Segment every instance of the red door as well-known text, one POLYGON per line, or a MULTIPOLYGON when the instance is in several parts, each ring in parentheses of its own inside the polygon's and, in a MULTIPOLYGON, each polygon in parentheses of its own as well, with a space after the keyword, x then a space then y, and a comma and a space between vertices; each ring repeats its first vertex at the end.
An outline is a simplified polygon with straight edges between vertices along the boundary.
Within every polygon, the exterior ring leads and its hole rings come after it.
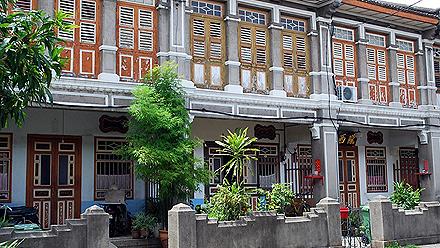
POLYGON ((38 211, 38 215, 42 229, 48 229, 50 225, 59 224, 64 224, 65 219, 79 218, 80 213, 81 185, 81 137, 64 136, 28 135, 28 155, 27 178, 27 190, 26 205, 29 207, 35 207, 38 211))

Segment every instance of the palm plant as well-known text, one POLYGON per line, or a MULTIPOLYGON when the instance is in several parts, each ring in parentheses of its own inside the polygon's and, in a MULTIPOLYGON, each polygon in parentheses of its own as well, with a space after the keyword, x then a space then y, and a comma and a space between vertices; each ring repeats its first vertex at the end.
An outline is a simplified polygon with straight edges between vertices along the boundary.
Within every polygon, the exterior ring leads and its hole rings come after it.
POLYGON ((228 131, 228 135, 222 135, 222 141, 215 141, 221 148, 219 152, 230 157, 230 160, 219 169, 225 172, 227 176, 232 172, 232 176, 234 177, 239 185, 243 174, 244 164, 258 159, 254 156, 259 150, 250 146, 258 139, 254 137, 248 137, 247 134, 248 128, 244 129, 239 129, 234 132, 228 131))

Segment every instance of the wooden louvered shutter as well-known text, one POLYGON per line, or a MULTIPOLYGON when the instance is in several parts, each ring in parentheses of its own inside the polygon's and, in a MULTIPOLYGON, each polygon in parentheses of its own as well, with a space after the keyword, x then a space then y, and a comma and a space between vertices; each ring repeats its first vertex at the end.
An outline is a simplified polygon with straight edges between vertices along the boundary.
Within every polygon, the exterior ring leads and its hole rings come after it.
POLYGON ((367 48, 367 68, 368 78, 371 80, 377 80, 376 69, 376 50, 372 48, 367 48))
POLYGON ((15 8, 17 8, 23 11, 30 11, 34 9, 36 9, 36 0, 17 0, 15 4, 15 8))
POLYGON ((205 21, 202 19, 193 19, 192 26, 192 33, 193 41, 192 52, 194 60, 193 69, 193 80, 195 84, 203 85, 206 83, 205 74, 205 67, 204 63, 206 59, 205 50, 206 45, 205 44, 206 31, 205 30, 205 21))
POLYGON ((241 73, 241 83, 244 89, 251 89, 252 85, 252 74, 251 70, 252 64, 252 29, 249 27, 242 26, 240 29, 240 51, 241 73))
POLYGON ((343 54, 343 44, 338 42, 333 42, 333 53, 334 61, 333 65, 334 67, 334 71, 335 75, 340 76, 344 76, 344 68, 343 63, 344 65, 343 54))
POLYGON ((355 64, 354 59, 355 61, 354 52, 354 45, 349 44, 345 44, 344 46, 345 54, 345 73, 346 77, 354 78, 355 76, 355 64))
POLYGON ((255 85, 257 90, 263 91, 267 89, 267 74, 266 70, 267 62, 267 35, 266 30, 259 29, 255 29, 255 50, 253 51, 255 54, 255 59, 257 67, 256 74, 256 85, 255 85))
POLYGON ((65 75, 78 76, 93 78, 97 77, 99 65, 99 51, 98 47, 99 41, 99 32, 98 5, 99 0, 55 0, 57 4, 57 9, 70 15, 64 21, 78 26, 78 28, 72 31, 66 32, 59 32, 58 35, 60 38, 64 39, 66 44, 62 56, 68 59, 68 61, 65 65, 63 72, 65 75))
POLYGON ((222 75, 223 57, 223 32, 222 22, 218 21, 210 20, 209 23, 209 38, 208 36, 209 42, 206 44, 210 44, 209 51, 209 62, 210 62, 208 70, 210 84, 215 87, 221 87, 223 83, 222 75))
POLYGON ((439 88, 440 88, 440 60, 437 58, 435 58, 434 61, 434 67, 435 79, 436 87, 439 88))
POLYGON ((416 66, 415 63, 415 58, 414 54, 405 52, 398 52, 396 56, 397 56, 397 68, 398 80, 400 84, 400 101, 404 106, 409 107, 417 107, 417 85, 415 71, 416 66))
POLYGON ((400 53, 397 53, 397 62, 398 82, 402 84, 404 84, 406 83, 405 76, 405 55, 400 53))
POLYGON ((141 80, 152 67, 156 60, 155 57, 156 45, 155 41, 156 37, 154 28, 156 20, 156 11, 153 6, 149 6, 119 1, 117 3, 117 39, 118 43, 117 62, 118 73, 121 79, 127 81, 136 81, 141 80))
POLYGON ((367 69, 367 73, 369 81, 369 90, 370 100, 376 103, 381 104, 386 104, 388 101, 388 80, 387 76, 386 55, 386 51, 381 47, 370 45, 368 45, 366 51, 367 69))

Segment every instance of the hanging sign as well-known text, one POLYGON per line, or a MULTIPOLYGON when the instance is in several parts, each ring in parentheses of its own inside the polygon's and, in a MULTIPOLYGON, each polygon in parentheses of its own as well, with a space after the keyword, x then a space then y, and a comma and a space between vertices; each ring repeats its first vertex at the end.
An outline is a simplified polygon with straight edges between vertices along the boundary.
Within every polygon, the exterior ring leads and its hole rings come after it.
POLYGON ((339 145, 346 145, 355 146, 357 141, 356 132, 348 131, 340 131, 338 137, 338 141, 339 145))

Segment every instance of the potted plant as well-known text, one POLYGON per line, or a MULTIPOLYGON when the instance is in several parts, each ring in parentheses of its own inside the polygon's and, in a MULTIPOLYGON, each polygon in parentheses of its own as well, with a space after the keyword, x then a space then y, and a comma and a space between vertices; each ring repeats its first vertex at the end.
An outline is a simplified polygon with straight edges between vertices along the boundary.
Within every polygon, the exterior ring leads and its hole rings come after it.
POLYGON ((126 155, 130 159, 135 161, 136 175, 145 181, 157 182, 159 189, 158 197, 161 204, 159 216, 164 228, 161 233, 163 247, 167 247, 167 212, 174 205, 180 202, 187 202, 191 194, 198 189, 198 185, 208 183, 210 178, 211 174, 202 161, 195 158, 193 152, 196 147, 200 146, 201 142, 191 136, 191 125, 189 113, 186 108, 184 94, 178 77, 176 63, 168 62, 163 65, 154 68, 146 74, 144 84, 140 85, 133 91, 134 99, 129 109, 130 118, 128 123, 127 142, 121 153, 126 155))
POLYGON ((155 227, 157 222, 157 218, 151 215, 150 215, 143 212, 137 214, 134 218, 133 223, 132 234, 133 238, 146 238, 149 236, 149 232, 155 227))

